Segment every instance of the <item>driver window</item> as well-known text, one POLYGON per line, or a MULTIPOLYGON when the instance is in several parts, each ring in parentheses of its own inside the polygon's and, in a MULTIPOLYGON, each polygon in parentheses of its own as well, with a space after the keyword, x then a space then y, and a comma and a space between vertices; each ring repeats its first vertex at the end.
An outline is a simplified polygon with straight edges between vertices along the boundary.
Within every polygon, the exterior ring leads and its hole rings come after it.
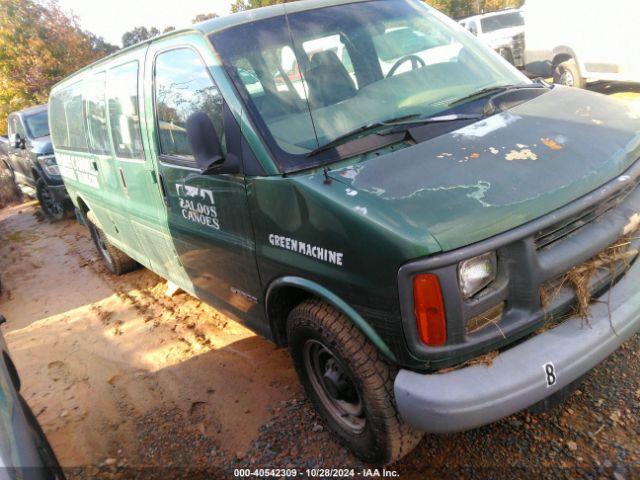
MULTIPOLYGON (((197 112, 205 112, 211 119, 219 138, 223 135, 223 102, 222 97, 199 54, 189 48, 180 48, 162 53, 157 57, 155 65, 155 97, 160 153, 169 159, 173 158, 191 163, 195 162, 187 139, 186 126, 189 116, 197 112)), ((251 85, 255 84, 250 72, 247 72, 247 80, 251 85)), ((220 141, 224 150, 224 141, 220 141)))

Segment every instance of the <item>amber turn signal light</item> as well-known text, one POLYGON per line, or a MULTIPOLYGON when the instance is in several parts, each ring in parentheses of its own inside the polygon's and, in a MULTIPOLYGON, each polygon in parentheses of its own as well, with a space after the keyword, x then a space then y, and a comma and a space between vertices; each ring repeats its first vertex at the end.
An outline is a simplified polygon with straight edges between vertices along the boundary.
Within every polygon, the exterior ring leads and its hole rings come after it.
POLYGON ((414 277, 413 283, 414 297, 414 305, 418 331, 421 341, 428 346, 441 346, 445 344, 447 339, 446 326, 446 317, 440 284, 438 277, 433 274, 421 274, 414 277))

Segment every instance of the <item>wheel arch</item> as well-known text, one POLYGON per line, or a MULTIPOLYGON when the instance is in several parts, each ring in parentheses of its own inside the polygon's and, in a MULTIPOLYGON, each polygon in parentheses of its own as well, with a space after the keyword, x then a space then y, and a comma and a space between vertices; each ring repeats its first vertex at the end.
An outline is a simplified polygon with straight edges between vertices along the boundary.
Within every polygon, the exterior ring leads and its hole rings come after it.
POLYGON ((283 346, 287 345, 286 330, 286 324, 289 313, 300 303, 310 297, 316 297, 327 302, 347 317, 388 360, 397 363, 397 359, 384 341, 362 316, 354 309, 337 295, 321 285, 308 279, 292 276, 285 276, 272 281, 267 289, 265 296, 265 312, 276 344, 283 346))
POLYGON ((79 194, 75 198, 75 203, 77 206, 77 210, 80 214, 87 227, 88 225, 87 221, 90 221, 100 228, 101 228, 100 224, 97 218, 93 213, 91 208, 84 198, 79 194))
POLYGON ((575 60, 578 69, 582 76, 583 69, 579 59, 575 52, 571 47, 565 46, 557 46, 553 51, 553 55, 552 64, 554 68, 564 62, 571 59, 575 60))

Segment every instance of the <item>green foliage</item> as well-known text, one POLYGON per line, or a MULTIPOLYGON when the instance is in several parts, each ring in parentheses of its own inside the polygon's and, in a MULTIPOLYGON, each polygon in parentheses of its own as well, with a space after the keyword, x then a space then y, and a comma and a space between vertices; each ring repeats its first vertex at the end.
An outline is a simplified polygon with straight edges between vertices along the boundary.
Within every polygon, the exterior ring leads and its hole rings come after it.
POLYGON ((297 0, 235 0, 231 6, 231 12, 233 13, 268 6, 276 4, 286 3, 297 0))
POLYGON ((519 8, 524 2, 524 0, 423 0, 428 4, 434 7, 453 18, 461 18, 473 15, 495 11, 507 8, 519 8))
MULTIPOLYGON (((422 0, 453 18, 459 18, 476 14, 500 10, 506 8, 513 8, 522 6, 525 0, 422 0)), ((277 4, 284 3, 296 0, 235 0, 231 7, 232 13, 277 4)))
POLYGON ((134 28, 134 29, 123 34, 122 39, 123 47, 125 48, 136 44, 157 36, 161 33, 157 28, 153 27, 149 29, 143 26, 139 26, 134 28))
POLYGON ((193 24, 198 23, 211 19, 216 18, 219 16, 217 14, 213 13, 210 13, 206 14, 198 14, 192 21, 193 24))
POLYGON ((112 51, 115 47, 107 43, 101 38, 83 31, 74 18, 65 15, 54 0, 41 1, 31 0, 0 0, 0 132, 6 132, 8 113, 38 104, 46 103, 50 88, 56 83, 75 71, 112 51))
MULTIPOLYGON (((155 27, 148 28, 143 26, 138 26, 122 35, 123 48, 125 48, 150 39, 165 33, 168 33, 176 30, 175 26, 167 26, 161 31, 155 27)), ((197 23, 218 17, 218 15, 214 13, 209 13, 205 14, 199 14, 191 20, 193 24, 197 23)))

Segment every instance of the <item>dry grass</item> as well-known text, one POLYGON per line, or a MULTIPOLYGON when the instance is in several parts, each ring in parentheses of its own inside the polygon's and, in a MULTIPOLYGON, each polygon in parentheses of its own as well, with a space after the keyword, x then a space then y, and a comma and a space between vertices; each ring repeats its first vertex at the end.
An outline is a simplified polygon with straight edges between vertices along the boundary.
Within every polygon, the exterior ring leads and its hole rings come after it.
POLYGON ((624 269, 628 268, 631 262, 638 254, 638 249, 632 248, 632 241, 638 238, 636 232, 623 238, 587 261, 571 269, 558 281, 549 287, 542 287, 540 291, 541 303, 545 310, 564 287, 568 286, 574 290, 576 297, 576 304, 572 314, 586 321, 590 316, 593 300, 590 288, 591 282, 594 276, 598 271, 605 270, 611 272, 612 282, 621 263, 624 269))
POLYGON ((17 202, 19 199, 19 194, 16 188, 12 178, 11 174, 6 167, 3 162, 0 161, 0 208, 3 208, 8 205, 17 202))

